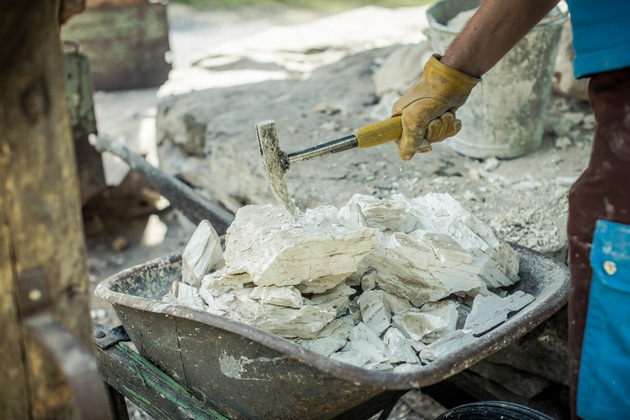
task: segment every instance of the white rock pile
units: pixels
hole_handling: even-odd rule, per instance
[[[463,346],[505,321],[509,315],[533,301],[534,297],[521,291],[508,295],[503,288],[518,282],[519,255],[449,195],[432,193],[412,200],[398,194],[388,200],[357,194],[342,208],[327,206],[307,210],[295,219],[284,209],[271,206],[247,206],[240,209],[226,235],[225,250],[221,252],[220,239],[209,223],[201,222],[183,252],[182,281],[174,282],[172,291],[164,300],[188,306],[249,324],[288,339],[326,356],[364,368],[399,372],[417,368]]]

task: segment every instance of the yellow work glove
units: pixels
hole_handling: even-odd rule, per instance
[[[399,154],[402,160],[410,160],[416,152],[427,152],[431,150],[431,143],[438,142],[454,135],[461,129],[461,121],[455,118],[455,111],[464,104],[473,89],[480,79],[469,76],[440,62],[440,55],[433,55],[425,66],[424,71],[420,79],[397,100],[392,109],[392,117],[402,115],[402,137],[397,141]]]

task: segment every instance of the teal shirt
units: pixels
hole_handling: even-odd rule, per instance
[[[567,0],[569,7],[573,32],[573,44],[576,55],[574,65],[575,78],[579,78],[626,67],[630,67],[630,0]]]

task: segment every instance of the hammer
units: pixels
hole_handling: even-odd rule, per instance
[[[268,120],[256,124],[257,136],[267,181],[273,193],[290,213],[295,216],[296,210],[292,202],[283,176],[288,170],[291,164],[310,159],[324,156],[358,147],[365,148],[380,145],[400,138],[402,133],[401,117],[397,116],[384,121],[380,121],[358,129],[354,134],[300,151],[287,154],[280,149],[274,121]]]

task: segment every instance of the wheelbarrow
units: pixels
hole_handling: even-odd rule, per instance
[[[173,281],[181,278],[181,255],[171,255],[136,266],[110,277],[99,284],[95,292],[96,296],[111,303],[140,355],[213,410],[209,417],[310,419],[339,418],[366,418],[392,406],[407,391],[434,385],[469,367],[528,333],[562,307],[567,301],[569,277],[567,266],[558,261],[526,248],[514,245],[521,258],[519,275],[521,279],[514,288],[534,295],[535,300],[495,329],[475,338],[472,342],[410,372],[373,371],[344,363],[311,351],[283,338],[251,326],[205,312],[176,304],[163,302],[162,297],[169,292]],[[195,417],[182,410],[181,418]]]

